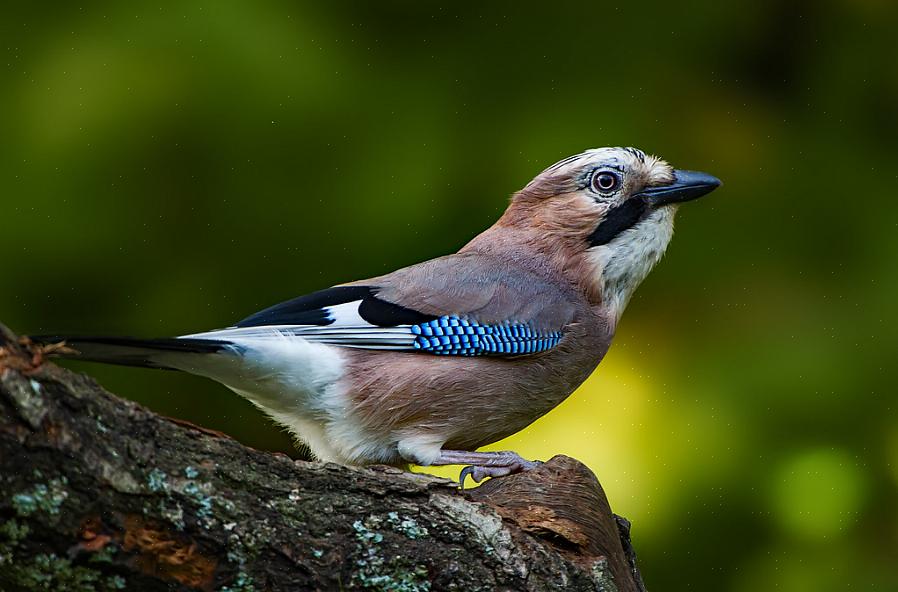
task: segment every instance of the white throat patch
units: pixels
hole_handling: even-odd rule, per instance
[[[606,244],[590,248],[586,253],[593,268],[593,278],[605,304],[611,312],[615,325],[620,318],[632,294],[663,255],[672,237],[676,206],[666,206],[654,211],[645,219],[621,233]]]

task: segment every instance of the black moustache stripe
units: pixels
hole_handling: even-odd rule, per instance
[[[645,200],[637,197],[629,199],[609,210],[604,219],[588,237],[590,246],[597,246],[607,244],[622,232],[632,227],[642,219],[648,210],[648,206]]]

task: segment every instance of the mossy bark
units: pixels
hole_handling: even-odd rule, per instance
[[[300,461],[250,449],[223,435],[158,416],[140,406],[109,394],[90,379],[42,361],[40,353],[0,339],[0,589],[9,591],[216,590],[224,592],[275,590],[370,590],[393,591],[459,590],[642,590],[623,523],[612,514],[597,480],[580,462],[558,456],[534,471],[492,481],[483,487],[461,493],[451,481],[380,467],[363,469]]]

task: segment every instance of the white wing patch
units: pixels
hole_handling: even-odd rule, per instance
[[[327,325],[328,328],[347,327],[373,326],[362,318],[359,314],[358,310],[362,301],[358,300],[325,308],[329,319],[333,320],[332,324]]]

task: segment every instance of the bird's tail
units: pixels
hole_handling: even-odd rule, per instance
[[[146,339],[126,337],[102,337],[46,335],[29,337],[32,342],[45,348],[49,356],[99,362],[112,364],[173,370],[183,370],[185,358],[194,357],[190,354],[210,354],[217,353],[232,347],[231,342],[211,339],[189,338],[162,338]]]

